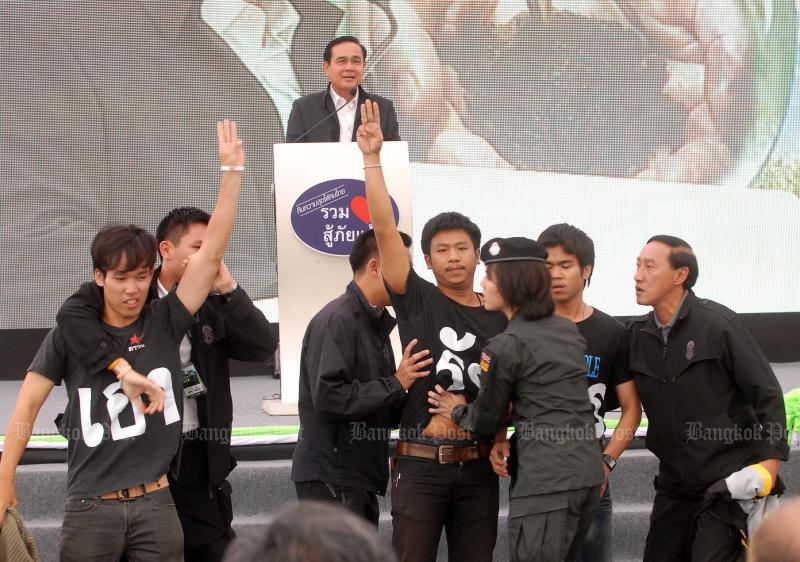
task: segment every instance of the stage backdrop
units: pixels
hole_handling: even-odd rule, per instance
[[[615,315],[644,313],[635,303],[632,279],[637,251],[652,234],[682,235],[697,249],[701,272],[696,292],[743,313],[781,315],[794,328],[774,334],[779,341],[796,341],[800,302],[800,94],[798,72],[797,7],[794,0],[694,0],[664,3],[657,0],[275,1],[256,4],[237,0],[153,1],[0,2],[0,246],[3,258],[0,286],[0,349],[27,356],[9,341],[51,326],[59,303],[92,273],[88,245],[99,227],[109,221],[135,222],[152,229],[170,208],[183,204],[212,209],[218,178],[214,122],[224,117],[238,120],[248,156],[240,215],[226,260],[240,284],[260,300],[271,321],[279,321],[272,144],[282,143],[292,99],[326,87],[320,60],[325,42],[338,34],[357,34],[369,49],[365,89],[393,98],[412,163],[410,174],[415,228],[440,210],[460,210],[472,216],[487,238],[498,235],[536,235],[552,222],[569,221],[584,229],[597,242],[598,258],[589,302]],[[425,272],[418,250],[415,266]]]

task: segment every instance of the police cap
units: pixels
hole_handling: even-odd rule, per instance
[[[535,241],[524,237],[511,237],[507,238],[494,238],[486,242],[481,250],[480,259],[486,264],[504,261],[534,261],[545,262],[548,254],[546,249],[542,245]]]

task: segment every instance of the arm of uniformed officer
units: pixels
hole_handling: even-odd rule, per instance
[[[361,123],[357,132],[357,141],[363,155],[366,191],[369,213],[379,250],[382,276],[394,294],[405,294],[407,281],[411,266],[407,250],[396,225],[392,204],[381,167],[380,152],[383,142],[383,134],[380,127],[380,113],[377,103],[367,99],[361,106]]]
[[[2,456],[0,460],[0,526],[2,526],[4,515],[8,507],[13,507],[17,505],[17,499],[15,491],[15,477],[16,469],[29,441],[36,418],[41,407],[49,395],[54,385],[51,380],[36,372],[29,371],[26,376],[21,387],[15,406],[8,423],[4,437]]]
[[[511,353],[502,354],[493,352],[489,347],[496,346],[501,350],[504,340],[497,336],[483,352],[491,357],[491,362],[487,371],[481,373],[481,388],[477,397],[472,404],[464,404],[463,398],[447,391],[437,384],[435,390],[429,392],[430,413],[447,416],[465,430],[477,434],[495,434],[506,424],[513,387],[513,377],[517,369]]]
[[[722,357],[725,368],[732,374],[742,394],[754,409],[762,429],[766,434],[763,440],[769,445],[767,457],[760,462],[770,473],[774,482],[780,467],[780,460],[787,461],[789,457],[789,449],[786,437],[786,417],[782,389],[769,363],[755,340],[738,317],[732,317],[724,333],[726,354]]]
[[[417,340],[412,340],[404,350],[403,359],[395,374],[391,376],[378,377],[365,381],[358,380],[354,371],[356,349],[340,316],[332,315],[328,321],[313,328],[307,340],[307,347],[303,350],[314,409],[320,414],[335,419],[357,419],[374,413],[405,397],[405,392],[417,378],[426,377],[429,371],[425,370],[431,363],[428,350],[410,353]]]
[[[223,303],[220,310],[225,323],[226,337],[225,343],[228,358],[244,361],[265,361],[273,355],[277,347],[277,340],[273,335],[269,322],[262,312],[257,308],[244,290],[236,283],[223,260],[220,266],[213,288],[222,295]]]

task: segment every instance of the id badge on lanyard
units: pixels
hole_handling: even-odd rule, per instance
[[[207,390],[204,384],[194,366],[191,364],[183,368],[183,393],[186,398],[196,398],[206,394]]]

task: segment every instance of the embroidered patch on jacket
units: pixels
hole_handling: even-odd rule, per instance
[[[691,340],[687,343],[686,348],[686,352],[685,354],[686,360],[690,360],[694,357],[695,345],[694,341],[692,340]]]
[[[209,325],[203,325],[202,330],[203,340],[207,345],[211,345],[214,341],[214,333],[212,329]]]

